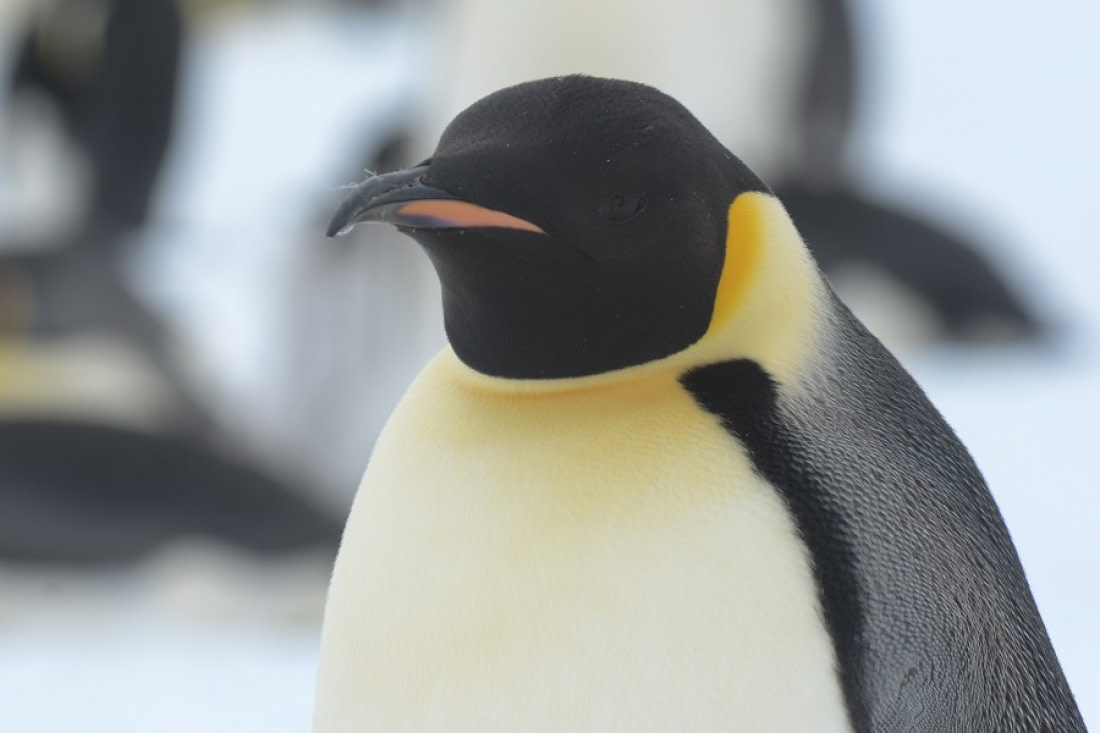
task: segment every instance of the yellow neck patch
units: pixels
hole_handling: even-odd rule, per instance
[[[737,310],[744,297],[750,283],[756,275],[763,248],[763,213],[760,205],[766,194],[755,192],[746,192],[736,197],[729,209],[725,256],[708,335],[723,327]]]

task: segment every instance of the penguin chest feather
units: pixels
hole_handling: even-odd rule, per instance
[[[631,384],[544,395],[495,394],[457,379],[463,368],[448,350],[417,379],[380,439],[349,519],[326,613],[315,730],[642,730],[849,731],[831,644],[822,620],[808,555],[778,494],[754,472],[741,446],[695,403],[672,375]]]

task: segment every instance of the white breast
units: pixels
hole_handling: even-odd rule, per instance
[[[618,386],[543,395],[497,393],[463,382],[463,368],[448,350],[427,367],[399,407],[379,442],[354,505],[335,571],[325,619],[315,723],[316,732],[424,730],[519,731],[646,730],[849,731],[828,634],[824,630],[807,554],[777,493],[753,472],[740,446],[668,374]]]

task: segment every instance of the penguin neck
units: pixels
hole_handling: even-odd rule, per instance
[[[687,369],[737,359],[746,359],[758,363],[775,381],[790,384],[813,371],[807,367],[822,350],[821,340],[829,338],[832,314],[828,288],[801,237],[780,201],[772,195],[752,192],[740,195],[729,208],[725,261],[709,329],[700,340],[680,354]]]

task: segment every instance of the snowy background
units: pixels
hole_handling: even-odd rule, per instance
[[[1007,271],[1064,330],[1058,347],[1047,351],[921,352],[905,359],[974,454],[1004,512],[1060,658],[1088,722],[1100,731],[1100,484],[1100,237],[1095,214],[1100,198],[1100,5],[1084,0],[1055,3],[931,0],[922,3],[862,0],[858,8],[867,88],[856,159],[859,180],[894,201],[916,202],[962,230],[988,235]],[[422,74],[423,26],[413,17],[377,19],[278,3],[268,11],[245,10],[194,36],[184,65],[182,114],[158,210],[173,252],[147,265],[163,278],[153,297],[183,318],[206,349],[222,393],[259,416],[279,414],[275,386],[255,378],[256,354],[279,355],[261,326],[272,319],[272,282],[280,282],[349,179],[346,154],[376,127],[381,136],[412,101],[408,90]],[[305,731],[309,725],[318,630],[317,587],[305,604],[280,598],[260,609],[238,605],[209,612],[233,580],[185,575],[165,584],[147,567],[139,574],[104,578],[90,591],[80,579],[25,580],[39,598],[33,614],[0,606],[0,730],[31,733],[79,731]],[[0,198],[0,217],[13,214]]]

